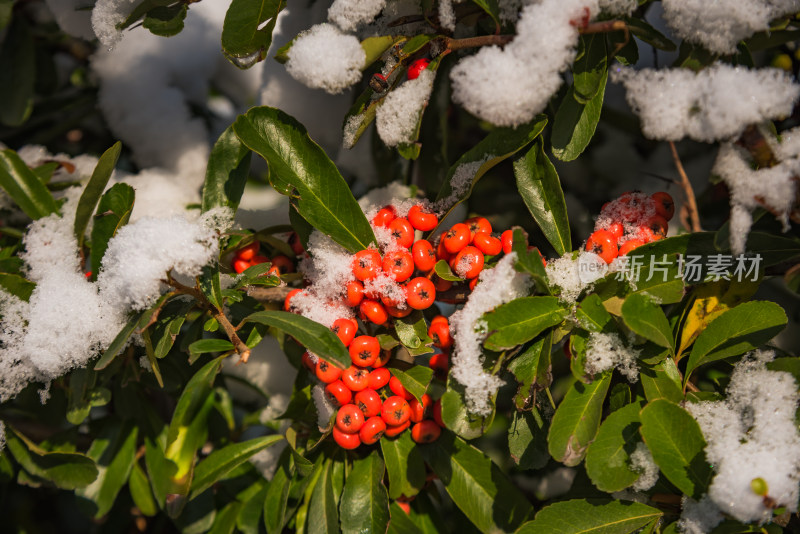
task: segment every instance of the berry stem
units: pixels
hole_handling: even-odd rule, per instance
[[[669,141],[670,148],[674,164],[681,179],[680,184],[687,202],[687,209],[688,226],[692,232],[698,232],[702,231],[699,218],[699,212],[697,206],[695,194],[691,184],[682,164],[676,147],[673,141]],[[687,221],[683,221],[686,226]]]

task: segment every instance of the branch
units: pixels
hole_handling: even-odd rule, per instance
[[[697,206],[695,194],[687,175],[682,164],[675,145],[673,141],[669,141],[670,148],[674,164],[681,179],[680,184],[687,202],[686,207],[688,211],[688,217],[690,221],[690,228],[692,232],[698,232],[702,231],[699,218],[699,212]]]
[[[748,126],[735,143],[748,151],[758,168],[769,167],[773,167],[779,163],[766,139],[763,135],[758,127],[754,125]]]
[[[514,39],[515,35],[505,34],[500,35],[489,35],[465,38],[461,39],[445,38],[444,42],[446,50],[451,51],[467,48],[496,45],[497,46],[504,46]],[[624,21],[613,20],[585,24],[577,28],[580,34],[584,34],[607,33],[617,31],[623,31],[628,32],[628,26]],[[627,43],[627,38],[623,45]]]
[[[252,286],[247,288],[247,295],[260,302],[277,303],[282,303],[285,301],[286,297],[294,288],[283,285],[285,286],[271,287],[262,287]]]

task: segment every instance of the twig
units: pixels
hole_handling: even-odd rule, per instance
[[[286,297],[294,288],[288,286],[268,287],[260,287],[252,286],[247,288],[247,295],[260,302],[281,303],[285,301]]]
[[[157,321],[160,314],[168,300],[178,292],[174,291],[166,294],[166,295],[151,315],[148,323],[138,330],[137,333],[141,335],[143,332]]]
[[[604,21],[591,23],[578,29],[580,34],[607,33],[617,31],[625,31],[627,34],[628,26],[624,21],[616,20],[612,20],[608,21]]]
[[[498,35],[497,34],[472,37],[459,39],[447,38],[444,43],[446,49],[452,51],[467,48],[496,45],[497,46],[504,46],[514,39],[515,35],[505,34]],[[590,23],[577,28],[580,34],[584,34],[607,33],[617,31],[622,31],[626,32],[626,39],[622,44],[623,47],[627,42],[628,25],[623,21],[613,20]]]
[[[670,148],[674,164],[681,179],[680,186],[682,189],[688,205],[688,214],[690,222],[690,228],[692,232],[699,232],[703,230],[700,223],[698,210],[694,191],[682,164],[675,145],[673,141],[669,141]]]

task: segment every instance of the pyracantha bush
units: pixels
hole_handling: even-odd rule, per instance
[[[0,0],[0,507],[4,529],[17,532],[330,532],[709,533],[797,531],[800,488],[798,293],[800,286],[799,0],[518,0],[478,1],[352,0],[291,4],[282,1]]]

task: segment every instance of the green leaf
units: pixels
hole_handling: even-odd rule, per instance
[[[142,24],[144,28],[148,29],[152,34],[163,37],[170,37],[176,35],[182,31],[184,26],[184,20],[188,11],[188,6],[185,4],[177,4],[170,6],[161,6],[150,10],[145,17]]]
[[[115,27],[119,30],[125,30],[144,17],[151,11],[157,8],[171,5],[175,3],[174,0],[142,0],[131,12],[125,20]]]
[[[209,534],[232,534],[235,530],[237,517],[240,512],[243,503],[233,501],[229,503],[220,509],[216,515],[211,530],[208,530]]]
[[[74,225],[74,233],[78,242],[79,249],[84,242],[85,234],[88,223],[113,172],[122,148],[121,142],[117,142],[100,157],[91,177],[84,190],[81,196],[77,207]]]
[[[0,51],[0,72],[4,73],[0,81],[0,123],[10,127],[19,126],[26,122],[32,111],[36,77],[35,44],[34,37],[30,27],[24,16],[12,17],[11,23],[6,32]]]
[[[428,463],[439,478],[455,504],[481,532],[507,532],[512,531],[528,518],[532,510],[531,505],[525,497],[486,455],[451,433],[443,433],[439,439],[421,449]]]
[[[51,193],[35,174],[13,150],[3,150],[0,154],[0,185],[26,215],[35,220],[54,213],[58,213],[58,207]]]
[[[395,322],[395,330],[399,339],[404,346],[413,349],[417,349],[425,345],[430,345],[433,341],[427,334],[428,326],[421,312],[417,311],[404,318],[397,319]],[[434,352],[432,348],[430,352]]]
[[[227,206],[235,211],[238,207],[249,173],[252,153],[239,139],[233,131],[233,127],[229,126],[220,136],[212,148],[208,161],[202,195],[202,211],[204,212],[216,207]]]
[[[292,202],[299,214],[315,227],[352,252],[364,249],[376,241],[370,225],[337,168],[320,147],[310,139],[304,127],[292,117],[277,109],[257,106],[237,119],[233,126],[235,132],[245,145],[259,154],[268,162],[270,169],[270,179],[279,191],[288,188],[294,188],[297,193]]]
[[[257,54],[259,61],[264,59],[272,41],[272,35],[279,13],[286,5],[285,0],[232,0],[225,16],[221,38],[223,53],[230,58],[246,58]],[[238,62],[232,61],[237,66],[241,66]]]
[[[404,432],[394,439],[383,439],[379,442],[386,467],[389,484],[389,495],[390,499],[396,499],[403,495],[410,497],[418,494],[425,484],[426,480],[426,473],[423,459],[418,448],[408,432]]]
[[[369,66],[380,58],[390,47],[406,38],[402,36],[382,35],[384,36],[376,36],[368,37],[361,41],[361,46],[365,53],[364,69]]]
[[[540,140],[535,142],[525,155],[516,159],[514,163],[514,171],[518,190],[529,211],[546,237],[558,254],[562,255],[572,250],[570,230],[565,201],[559,178],[555,168],[544,151],[543,144]]]
[[[602,300],[598,294],[592,293],[585,298],[577,306],[575,314],[579,325],[586,330],[592,332],[605,332],[613,320],[611,315],[603,305]]]
[[[354,461],[352,469],[347,477],[343,492],[339,503],[342,533],[363,533],[367,532],[382,533],[386,532],[389,521],[389,498],[387,490],[382,481],[385,470],[383,461],[377,451],[373,451],[370,455]]]
[[[307,520],[307,532],[310,534],[334,534],[339,532],[339,521],[337,509],[337,497],[334,493],[333,482],[333,461],[327,460],[313,489],[310,499]]]
[[[132,212],[136,193],[132,187],[124,183],[116,183],[101,198],[95,216],[91,236],[92,248],[91,261],[92,279],[96,279],[101,267],[102,259],[108,246],[109,240],[115,236],[119,229],[127,223]]]
[[[553,294],[548,282],[548,277],[543,262],[544,258],[538,250],[528,250],[528,239],[527,235],[522,228],[514,227],[512,237],[512,250],[517,256],[515,266],[515,271],[528,273],[536,283],[537,289],[543,293]]]
[[[676,45],[665,36],[641,18],[631,17],[627,17],[626,23],[631,34],[654,47],[666,51],[676,51]]]
[[[557,408],[552,420],[548,437],[548,448],[552,457],[568,466],[578,465],[584,458],[588,446],[594,438],[599,428],[603,402],[609,387],[611,379],[611,372],[605,374],[590,384],[585,384],[579,381],[574,382]]]
[[[250,487],[258,489],[248,497],[238,496],[242,503],[242,508],[236,520],[236,528],[244,534],[259,534],[260,530],[259,526],[268,489],[270,484],[265,480],[261,479]]]
[[[402,370],[396,367],[394,362],[390,362],[390,371],[401,383],[408,393],[412,394],[418,400],[426,393],[428,386],[433,376],[433,369],[422,365],[413,365],[406,370]]]
[[[588,104],[604,86],[608,64],[606,41],[606,35],[601,33],[584,35],[580,36],[580,51],[573,67],[573,97],[581,104]]]
[[[663,305],[680,302],[684,296],[685,284],[681,275],[678,255],[662,255],[660,259],[654,256],[645,258],[637,281],[634,293],[646,295]],[[632,256],[636,254],[638,250],[630,255]]]
[[[537,340],[521,354],[512,360],[506,368],[513,374],[519,383],[519,389],[515,398],[515,402],[517,410],[529,409],[533,402],[533,397],[537,392],[549,387],[552,381],[552,374],[551,353],[553,336],[551,331]]]
[[[463,279],[454,274],[446,260],[438,260],[434,267],[434,270],[437,275],[444,280],[448,281],[459,282],[463,281]]]
[[[190,354],[202,354],[212,352],[225,352],[233,350],[234,348],[233,344],[228,339],[209,338],[203,339],[193,342],[189,347]]]
[[[391,519],[387,534],[424,534],[420,528],[400,506],[396,502],[392,502],[390,506],[390,513]]]
[[[241,442],[228,445],[214,451],[206,458],[196,465],[191,486],[191,499],[195,498],[218,481],[224,478],[230,472],[244,463],[257,453],[282,440],[284,436],[278,435],[268,435]]]
[[[509,454],[521,470],[533,470],[540,469],[546,465],[549,460],[549,455],[547,447],[547,425],[534,406],[530,411],[519,412],[515,410],[511,424],[508,431]]]
[[[648,401],[652,401],[661,398],[668,400],[675,403],[679,403],[683,401],[683,396],[680,372],[671,358],[667,358],[655,366],[642,366],[640,376],[645,395]]]
[[[180,298],[171,300],[161,308],[158,318],[151,328],[151,339],[155,340],[154,349],[155,357],[159,359],[164,358],[168,353],[172,347],[186,319],[187,313],[195,306],[196,302],[194,299]]]
[[[93,482],[98,476],[98,469],[93,460],[85,455],[72,452],[48,452],[32,442],[7,424],[6,429],[6,447],[20,466],[29,474],[42,479],[48,480],[61,489],[72,490],[86,486]]]
[[[636,532],[649,523],[659,518],[664,514],[659,510],[639,503],[626,501],[579,500],[575,499],[551,504],[538,512],[534,520],[524,524],[516,534],[626,534]]]
[[[263,506],[263,515],[265,528],[268,534],[279,534],[283,529],[285,522],[287,503],[289,497],[290,481],[289,467],[288,467],[290,455],[289,450],[285,449],[279,459],[277,468],[269,484]]]
[[[660,346],[671,349],[674,354],[675,344],[669,323],[661,307],[642,294],[631,294],[625,300],[622,306],[622,314],[625,324],[636,333]]]
[[[268,325],[283,331],[295,338],[298,342],[312,352],[322,357],[337,367],[344,369],[348,368],[352,363],[349,353],[338,337],[329,329],[320,324],[299,315],[280,311],[263,311],[252,314],[246,318],[244,322],[253,322]]]
[[[603,76],[600,89],[592,99],[585,104],[579,103],[575,96],[575,87],[571,87],[563,98],[555,116],[551,138],[553,155],[563,161],[573,161],[584,151],[593,137],[601,115],[607,78],[607,69]]]
[[[7,292],[27,302],[36,286],[36,284],[17,274],[0,273],[0,286]]]
[[[128,481],[129,490],[133,501],[136,507],[146,516],[151,517],[158,513],[158,506],[154,498],[147,476],[142,468],[138,464],[134,462]]]
[[[497,128],[491,131],[487,136],[471,149],[460,157],[450,168],[446,178],[437,196],[437,201],[443,202],[447,200],[445,208],[448,214],[458,204],[468,199],[476,182],[487,172],[496,165],[521,150],[539,136],[547,123],[547,118],[543,115],[539,115],[529,122],[514,128]],[[465,171],[473,175],[468,188],[454,192],[451,185],[451,181],[458,172],[460,182],[461,176]],[[441,222],[446,218],[446,214],[440,218]]]
[[[785,312],[780,305],[769,301],[750,301],[742,304],[726,311],[713,320],[697,337],[688,360],[685,378],[686,382],[694,370],[701,365],[748,352],[766,343],[783,330],[788,320]]]
[[[664,399],[659,399],[650,402],[640,413],[642,425],[640,432],[662,474],[683,493],[697,500],[705,493],[712,474],[711,468],[705,458],[704,449],[706,444],[699,426],[693,417],[681,407]]]
[[[492,333],[485,342],[485,348],[496,351],[515,347],[532,339],[548,328],[558,324],[568,315],[568,310],[563,307],[556,296],[537,296],[518,298],[498,307],[484,316],[487,326],[487,330]]]
[[[491,400],[492,411],[490,415],[484,416],[470,413],[467,407],[465,397],[465,389],[463,385],[449,377],[447,384],[447,389],[441,398],[441,417],[447,428],[466,440],[473,439],[486,434],[494,420],[495,412],[494,406],[496,393]]]
[[[105,369],[122,350],[127,344],[130,337],[134,332],[140,320],[145,313],[145,310],[138,312],[134,312],[129,318],[127,323],[120,331],[102,355],[95,365],[95,370],[99,371]]]
[[[497,0],[472,0],[473,3],[477,5],[487,13],[491,17],[495,24],[499,26],[500,22],[499,17],[499,8]]]
[[[76,491],[76,493],[93,501],[96,505],[95,518],[100,518],[106,515],[111,509],[120,491],[128,479],[135,461],[137,445],[138,427],[130,423],[121,423],[116,421],[104,427],[93,443],[86,454],[96,462],[98,477],[89,485]]]
[[[585,464],[587,474],[597,488],[608,493],[620,491],[632,485],[639,477],[639,473],[634,471],[629,467],[631,454],[641,440],[638,430],[640,426],[639,413],[645,403],[642,401],[629,404],[611,413],[601,425],[595,439],[588,447]]]

